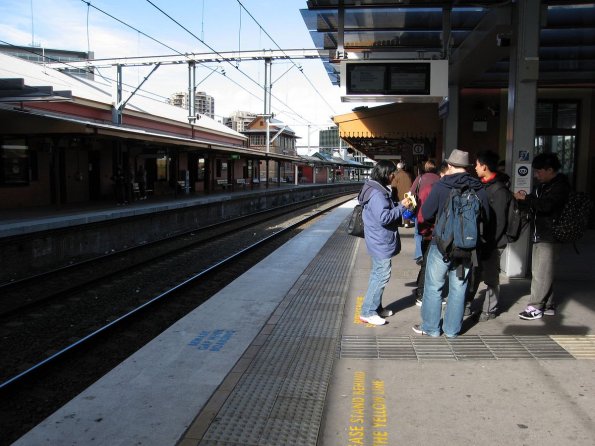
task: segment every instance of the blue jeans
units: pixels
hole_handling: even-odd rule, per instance
[[[372,267],[369,279],[368,287],[362,306],[360,315],[363,317],[369,317],[377,314],[377,310],[381,303],[384,290],[386,285],[389,281],[391,274],[391,259],[380,259],[372,257]]]
[[[442,290],[448,276],[448,298],[442,328],[444,334],[448,337],[456,337],[460,331],[463,318],[465,299],[465,293],[468,281],[469,271],[469,266],[463,266],[463,279],[460,278],[458,264],[453,262],[445,263],[436,245],[431,243],[427,257],[424,291],[421,310],[422,323],[420,328],[431,336],[440,336],[440,321],[442,313]]]
[[[423,235],[419,234],[418,227],[418,223],[416,218],[415,221],[414,239],[415,245],[415,251],[413,257],[415,261],[423,256],[422,245]]]

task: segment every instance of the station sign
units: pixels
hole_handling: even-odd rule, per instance
[[[417,143],[412,145],[412,151],[413,155],[420,156],[418,155],[423,155],[425,151],[425,148],[423,143]]]

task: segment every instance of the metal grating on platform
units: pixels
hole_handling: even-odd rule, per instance
[[[200,445],[232,445],[237,444],[267,446],[316,445],[333,364],[339,347],[344,304],[357,246],[358,239],[349,236],[340,228],[330,239],[293,287],[283,304],[288,303],[277,323],[202,438]]]
[[[591,336],[584,337],[522,336],[506,336],[502,335],[488,336],[478,335],[474,336],[462,336],[452,339],[444,337],[408,336],[388,337],[366,336],[344,336],[341,341],[340,352],[340,358],[363,359],[435,360],[477,360],[486,359],[491,360],[514,359],[558,359],[595,358],[595,337]]]

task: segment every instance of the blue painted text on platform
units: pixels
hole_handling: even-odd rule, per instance
[[[235,330],[224,330],[218,329],[211,331],[201,331],[196,338],[193,339],[188,345],[195,347],[199,350],[216,351],[220,351],[231,337],[235,334]]]

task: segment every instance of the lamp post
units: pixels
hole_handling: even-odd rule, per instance
[[[273,115],[270,113],[256,115],[265,119],[265,126],[266,130],[265,143],[266,151],[265,149],[266,156],[265,160],[266,164],[266,169],[265,186],[268,187],[269,179],[269,164],[270,142],[270,120]]]

